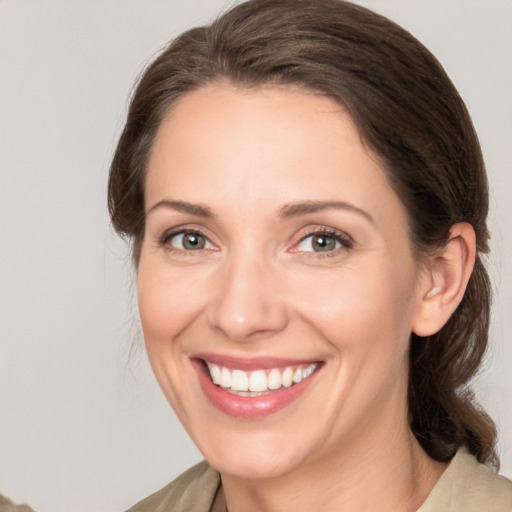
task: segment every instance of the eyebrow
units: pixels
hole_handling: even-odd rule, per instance
[[[183,201],[169,200],[164,199],[160,201],[147,210],[146,215],[158,209],[165,208],[174,210],[180,212],[186,213],[200,217],[207,218],[212,218],[215,216],[210,208],[206,206],[199,204],[195,204]]]
[[[280,209],[279,216],[284,219],[285,218],[295,217],[332,209],[339,210],[345,210],[357,213],[364,217],[373,224],[375,224],[373,217],[367,212],[349,203],[340,201],[329,201],[325,202],[309,201],[302,202],[285,205]]]
[[[352,211],[361,215],[374,224],[374,219],[369,213],[349,203],[340,201],[307,201],[284,205],[279,211],[279,217],[285,219],[332,209]],[[152,206],[146,213],[146,216],[157,209],[166,208],[204,218],[213,218],[216,216],[211,209],[204,205],[191,203],[183,201],[171,200],[164,199]]]

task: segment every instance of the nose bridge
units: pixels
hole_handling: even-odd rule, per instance
[[[285,306],[280,298],[277,275],[278,270],[271,260],[253,248],[247,246],[235,248],[226,259],[221,270],[219,270],[218,288],[209,306],[209,321],[212,327],[220,331],[227,337],[234,341],[240,342],[253,339],[259,335],[267,335],[278,332],[284,328],[287,322],[287,314]]]

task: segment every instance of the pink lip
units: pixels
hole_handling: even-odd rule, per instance
[[[204,367],[204,363],[198,358],[190,359],[197,372],[201,387],[206,396],[215,407],[225,414],[242,419],[254,420],[264,418],[281,410],[300,397],[314,380],[317,374],[317,370],[308,378],[293,386],[268,393],[264,395],[253,397],[246,397],[233,394],[214,384]],[[228,358],[222,357],[220,364],[218,358],[208,357],[208,361],[230,367],[247,370],[254,369],[263,369],[269,367],[277,367],[295,364],[303,364],[295,360],[258,358],[254,360],[242,360],[246,363],[240,366],[238,358]],[[266,360],[268,364],[263,364]]]
[[[255,357],[249,358],[206,353],[202,353],[200,354],[195,354],[190,358],[197,359],[202,359],[211,363],[233,369],[238,369],[246,371],[261,369],[266,370],[264,369],[280,368],[288,366],[309,365],[318,361],[314,360],[303,360],[287,358],[265,357]]]

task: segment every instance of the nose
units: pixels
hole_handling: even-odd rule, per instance
[[[233,258],[225,264],[224,268],[219,270],[219,278],[216,282],[217,287],[209,304],[207,313],[209,323],[212,328],[231,340],[237,342],[243,342],[266,338],[283,330],[288,322],[288,315],[286,306],[280,296],[281,289],[278,271],[256,257],[248,258],[241,257],[236,260]]]

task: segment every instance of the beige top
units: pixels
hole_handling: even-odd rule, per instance
[[[512,512],[512,481],[502,476],[497,475],[484,465],[480,463],[462,447],[457,453],[429,495],[427,499],[417,512]],[[213,504],[220,487],[220,475],[204,461],[188,470],[164,488],[135,505],[127,512],[215,512]]]
[[[460,448],[441,477],[432,490],[424,503],[416,512],[512,512],[512,481],[491,471],[488,467],[480,463],[464,448]]]

